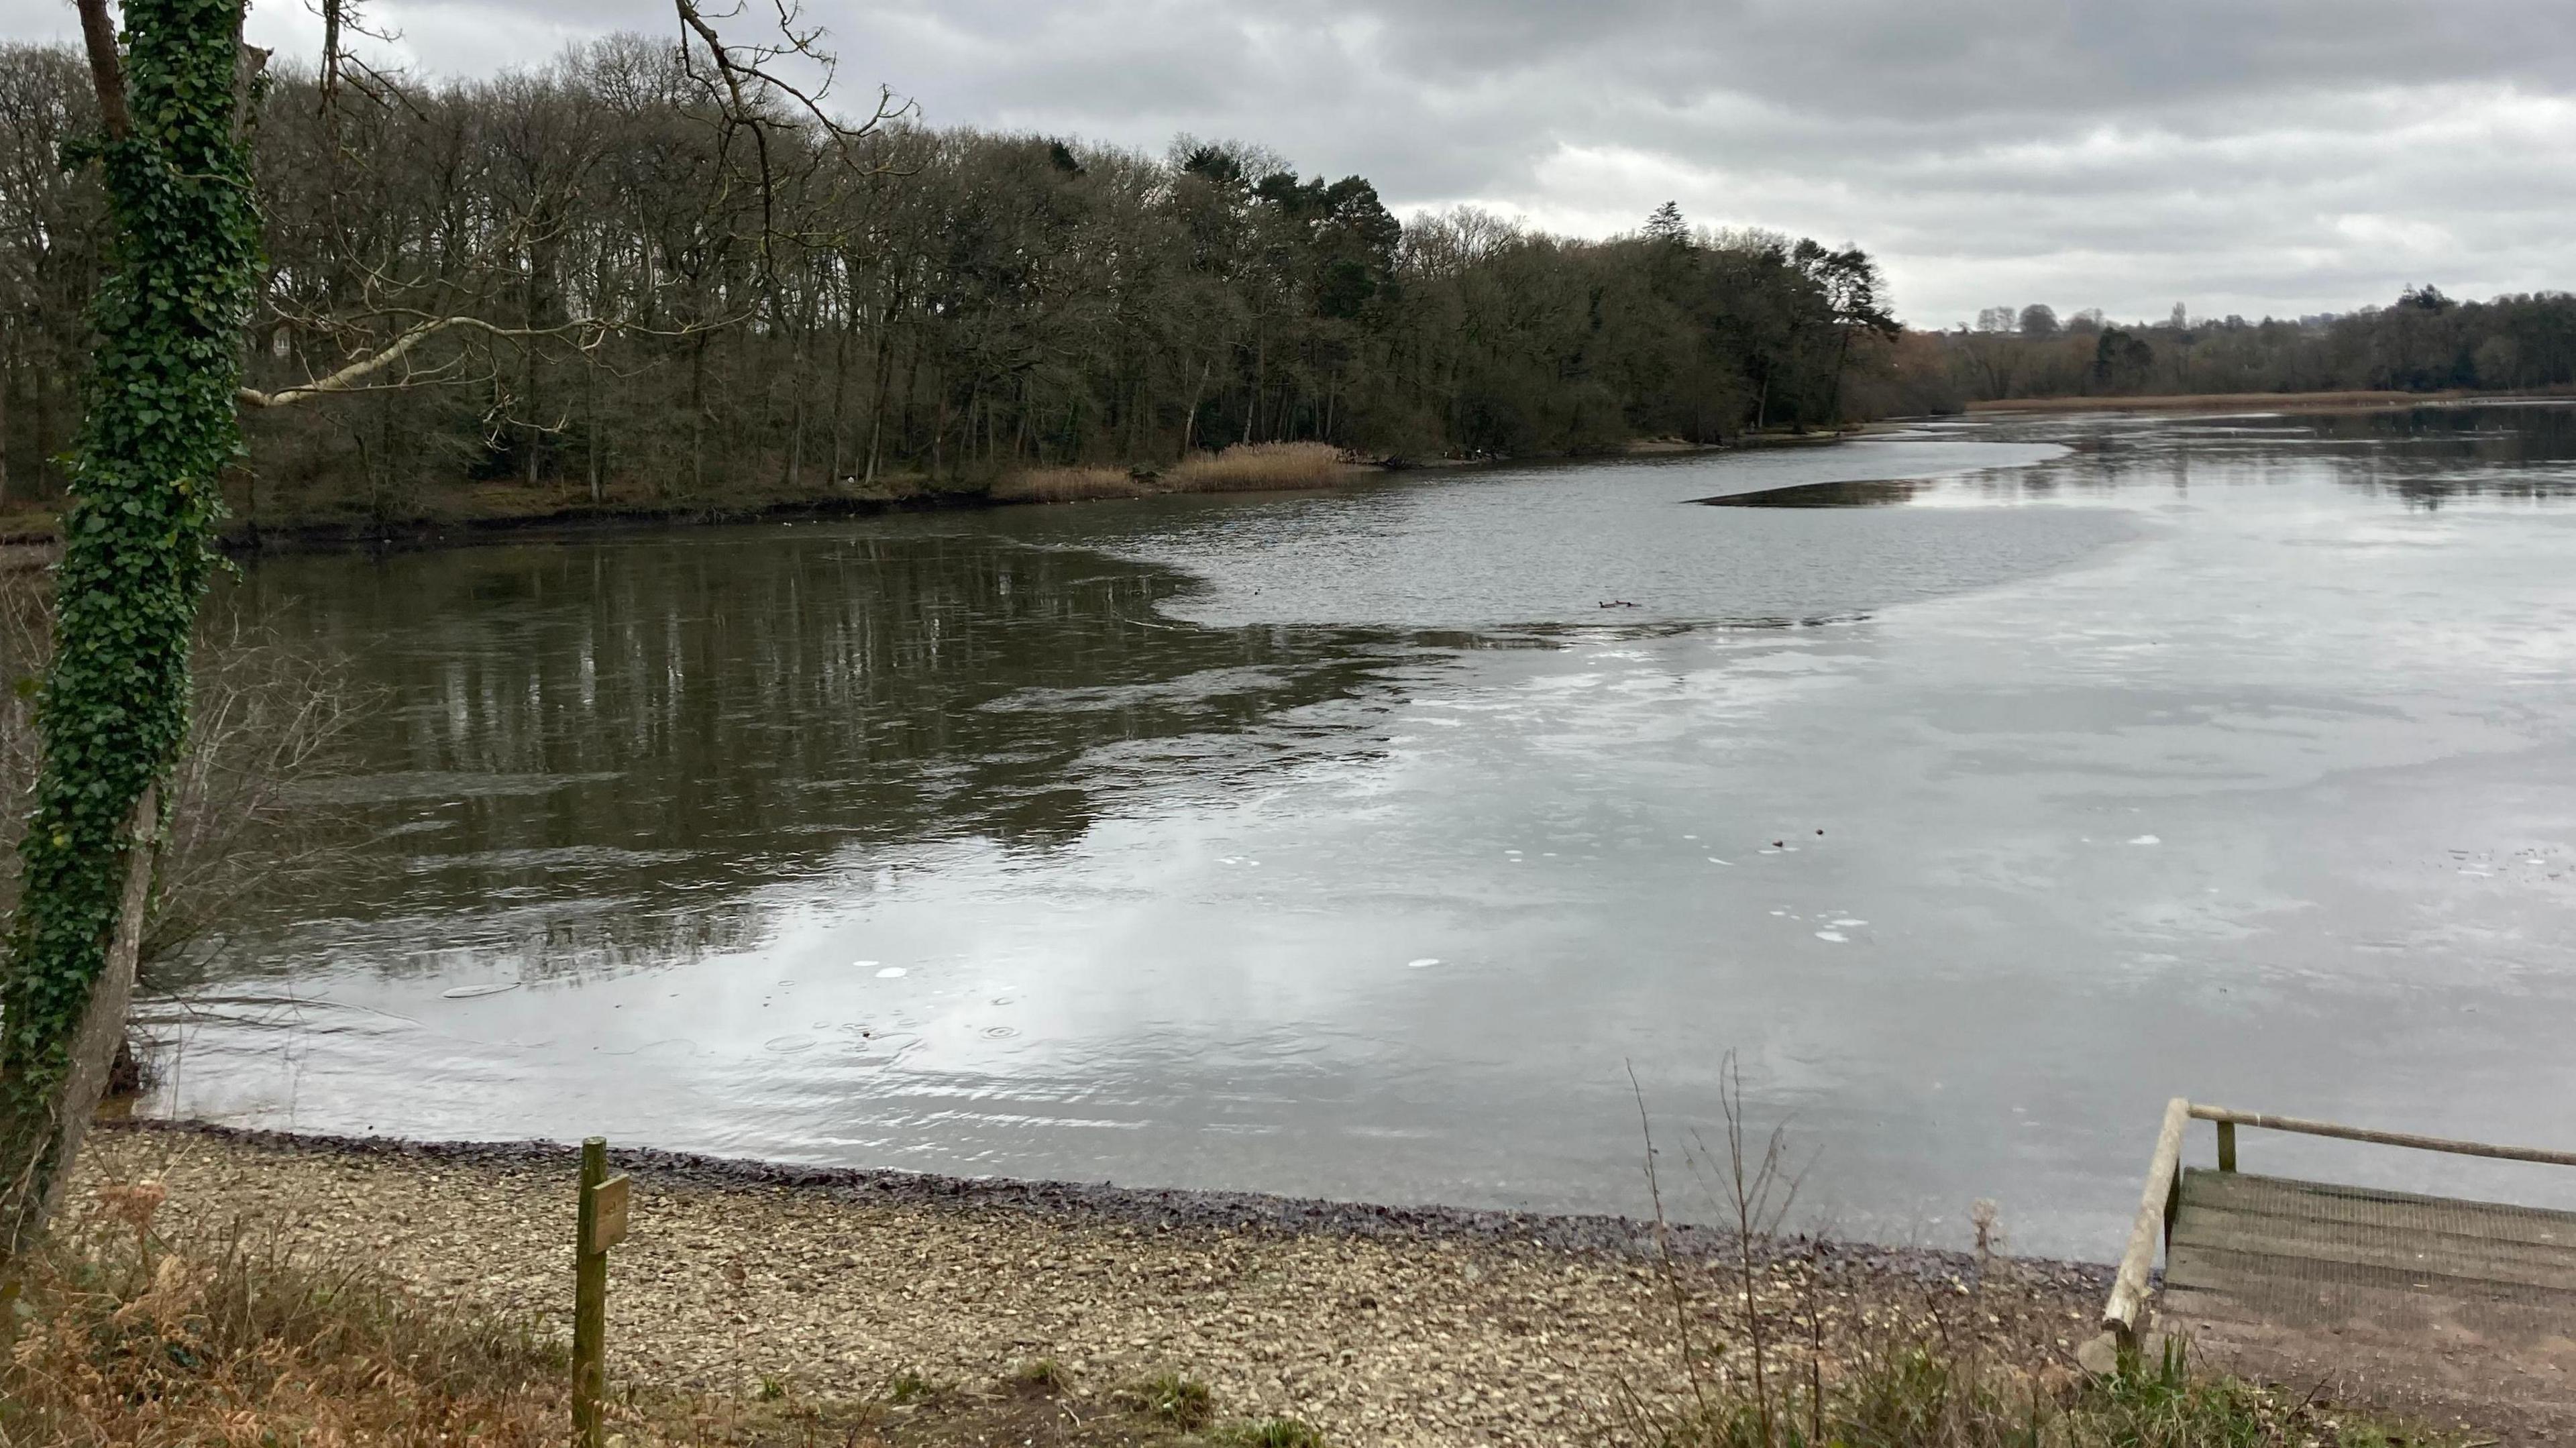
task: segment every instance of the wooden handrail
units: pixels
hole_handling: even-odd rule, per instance
[[[2576,1152],[2510,1146],[2358,1128],[2316,1120],[2236,1111],[2211,1105],[2193,1104],[2188,1107],[2190,1117],[2219,1123],[2456,1154],[2558,1165],[2576,1166]]]
[[[2220,1165],[2223,1172],[2235,1170],[2234,1129],[2239,1126],[2464,1155],[2576,1167],[2576,1153],[2357,1128],[2324,1121],[2238,1111],[2176,1097],[2168,1104],[2133,1227],[2105,1308],[2103,1325],[2124,1351],[2135,1350],[2147,1308],[2150,1279],[2160,1245],[2169,1245],[2180,1189],[2180,1153],[2188,1122],[2195,1119],[2218,1123],[2220,1133]]]
[[[2105,1309],[2103,1323],[2124,1350],[2134,1350],[2149,1295],[2149,1279],[2158,1249],[2168,1233],[2170,1208],[2179,1184],[2179,1166],[2183,1137],[2194,1111],[2188,1099],[2178,1097],[2169,1101],[2129,1241],[2116,1273],[2113,1288]]]

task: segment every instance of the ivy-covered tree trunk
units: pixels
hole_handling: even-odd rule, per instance
[[[45,751],[20,855],[22,891],[0,979],[0,1251],[14,1257],[44,1226],[98,1093],[85,1057],[119,1034],[150,866],[153,800],[188,734],[189,650],[222,505],[217,481],[241,446],[236,407],[244,326],[256,284],[259,225],[242,134],[240,0],[127,0],[122,46],[108,32],[103,0],[81,3],[106,132],[95,148],[113,210],[113,265],[92,305],[95,337],[56,589],[55,649],[36,711]]]

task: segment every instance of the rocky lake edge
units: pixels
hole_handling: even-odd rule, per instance
[[[833,1168],[624,1147],[612,1162],[636,1180],[634,1235],[612,1260],[611,1376],[673,1392],[789,1392],[835,1402],[884,1396],[889,1382],[996,1385],[1036,1361],[1093,1390],[1178,1373],[1205,1384],[1228,1417],[1298,1419],[1337,1443],[1563,1443],[1684,1388],[1683,1333],[1735,1372],[1756,1329],[1846,1362],[1922,1340],[1965,1345],[2036,1380],[2071,1381],[2076,1347],[2092,1330],[2110,1274],[2104,1266],[1782,1236],[1739,1254],[1733,1234],[1705,1227],[1672,1228],[1665,1257],[1651,1221]],[[318,1136],[191,1122],[131,1120],[92,1135],[82,1191],[154,1181],[173,1237],[251,1237],[306,1260],[366,1263],[427,1301],[561,1329],[569,1301],[574,1148],[542,1142],[471,1143]]]

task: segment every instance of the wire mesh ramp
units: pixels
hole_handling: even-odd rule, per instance
[[[2443,1139],[2238,1111],[2176,1099],[2167,1109],[2135,1223],[2104,1314],[2105,1337],[2096,1351],[2154,1349],[2155,1337],[2181,1336],[2199,1353],[2237,1371],[2442,1415],[2467,1405],[2550,1426],[2576,1419],[2576,1213],[2266,1176],[2237,1170],[2238,1128],[2258,1128],[2445,1153],[2576,1166],[2576,1153]],[[2195,1119],[2216,1124],[2217,1166],[2184,1166],[2184,1140]],[[2153,1276],[2159,1247],[2165,1260],[2160,1293]]]

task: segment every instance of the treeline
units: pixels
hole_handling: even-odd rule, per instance
[[[900,113],[856,130],[736,103],[666,43],[618,36],[499,80],[421,86],[275,67],[260,93],[256,140],[271,273],[252,335],[250,386],[282,405],[251,408],[251,452],[235,503],[263,518],[410,518],[500,487],[714,506],[784,494],[919,485],[980,487],[1021,467],[1154,464],[1233,443],[1311,440],[1392,457],[1579,452],[1658,435],[1699,441],[1940,405],[1946,386],[1938,347],[1900,338],[1867,255],[1764,233],[1695,231],[1668,205],[1636,233],[1599,242],[1550,237],[1472,210],[1399,221],[1365,179],[1308,177],[1255,146],[1181,142],[1164,158],[1040,137],[924,128]],[[83,305],[99,272],[103,203],[79,161],[93,126],[87,73],[67,49],[0,49],[0,489],[19,501],[53,492],[78,410]],[[296,400],[299,385],[337,377],[336,392]]]
[[[2341,315],[2286,320],[2192,319],[2180,305],[2163,323],[2109,324],[2095,311],[2060,320],[2046,305],[1987,309],[1975,328],[1940,334],[1956,387],[1976,399],[2362,390],[2535,389],[2576,386],[2576,294],[2545,292],[2463,303],[2425,286],[2406,290],[2392,305]]]

